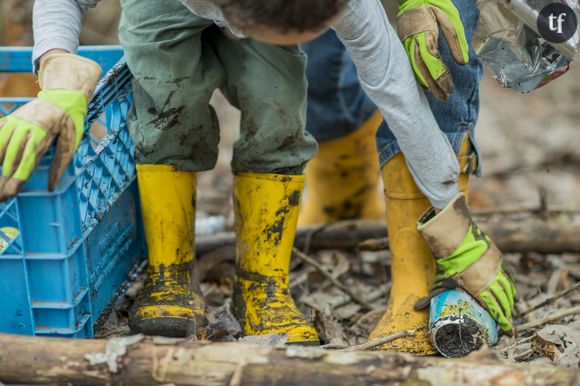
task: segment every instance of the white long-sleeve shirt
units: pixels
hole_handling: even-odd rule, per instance
[[[356,65],[362,87],[381,112],[395,135],[418,186],[436,208],[444,208],[458,192],[459,166],[454,152],[447,138],[439,128],[431,111],[423,91],[416,81],[404,48],[389,21],[379,0],[350,0],[345,10],[332,27],[351,55]],[[96,6],[100,0],[36,0],[34,6],[34,61],[50,49],[63,49],[74,53],[78,48],[80,30],[84,16],[88,9]],[[211,20],[221,27],[228,28],[235,35],[243,39],[244,35],[229,24],[218,7],[214,3],[204,0],[179,0],[197,16]]]

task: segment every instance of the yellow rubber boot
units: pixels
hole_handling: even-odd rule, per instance
[[[435,354],[436,350],[432,344],[429,333],[429,310],[416,311],[414,305],[420,298],[427,296],[435,278],[435,266],[434,259],[426,242],[416,228],[416,222],[425,211],[432,206],[416,185],[403,156],[400,152],[382,168],[385,190],[388,234],[392,257],[391,275],[392,284],[387,311],[370,335],[369,339],[375,339],[406,330],[418,330],[414,336],[396,340],[383,346],[379,349],[410,353],[416,355],[428,355]],[[458,157],[461,170],[459,188],[463,191],[467,190],[469,173],[474,165],[471,149],[470,141],[465,141]]]
[[[289,269],[299,210],[300,200],[304,184],[304,177],[272,174],[241,173],[234,178],[234,200],[236,215],[237,255],[236,261],[237,279],[234,289],[233,312],[240,322],[245,335],[262,335],[286,332],[288,344],[318,345],[319,341],[317,332],[307,321],[296,305],[289,292]]]
[[[149,264],[146,281],[131,310],[129,317],[129,323],[132,333],[139,333],[172,337],[184,337],[198,334],[200,328],[205,322],[204,302],[199,290],[199,283],[194,271],[194,232],[196,185],[196,174],[192,172],[176,171],[173,166],[163,165],[137,165],[137,171],[146,241],[149,255]]]
[[[307,190],[305,202],[300,214],[299,226],[304,226],[322,224],[338,220],[353,219],[384,220],[384,202],[378,189],[380,174],[378,156],[376,148],[375,134],[382,121],[382,115],[377,111],[361,128],[347,136],[320,144],[317,155],[309,161],[306,168]]]

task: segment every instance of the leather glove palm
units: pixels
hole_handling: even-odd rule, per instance
[[[70,54],[48,54],[42,62],[39,74],[39,81],[42,90],[35,99],[18,109],[12,114],[0,120],[0,161],[2,165],[2,175],[0,179],[0,202],[17,195],[51,145],[56,141],[55,153],[50,168],[48,186],[50,192],[55,189],[64,171],[71,160],[82,138],[84,131],[84,122],[87,112],[87,107],[101,73],[101,69],[95,62]]]
[[[439,53],[439,36],[441,32],[445,38],[455,61],[462,66],[469,62],[469,47],[459,12],[451,0],[403,0],[400,4],[398,16],[398,32],[409,57],[417,79],[422,86],[426,88],[440,100],[446,100],[452,92],[454,87],[452,78]]]

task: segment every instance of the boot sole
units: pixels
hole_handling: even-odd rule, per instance
[[[150,336],[161,336],[173,338],[185,338],[191,336],[198,336],[200,324],[192,320],[177,318],[157,318],[144,320],[129,325],[132,334],[142,334]]]

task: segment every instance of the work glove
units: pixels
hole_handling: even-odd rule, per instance
[[[459,12],[451,0],[401,0],[398,16],[398,33],[403,43],[411,62],[413,70],[419,83],[426,88],[436,97],[441,100],[446,100],[454,89],[453,81],[448,69],[442,61],[439,51],[439,35],[441,31],[449,46],[454,60],[461,65],[467,64],[469,60],[469,47]]]
[[[444,210],[436,215],[433,209],[426,212],[418,221],[418,229],[429,245],[436,261],[436,277],[434,285],[428,297],[420,299],[415,306],[416,310],[428,307],[431,299],[447,289],[460,288],[467,292],[472,296],[484,307],[497,322],[501,330],[508,335],[512,335],[512,312],[517,294],[516,288],[506,261],[502,258],[502,254],[492,240],[480,230],[471,218],[464,194],[459,194]]]
[[[54,190],[79,145],[84,132],[84,123],[87,113],[88,105],[102,71],[97,63],[73,54],[49,53],[42,61],[39,73],[39,82],[41,90],[37,97],[8,116],[0,119],[0,162],[2,166],[2,175],[0,179],[0,202],[17,195],[52,144],[56,141],[55,153],[50,167],[48,185],[49,192]]]

